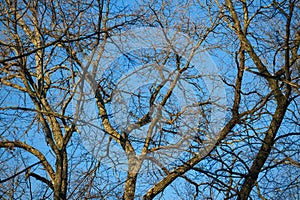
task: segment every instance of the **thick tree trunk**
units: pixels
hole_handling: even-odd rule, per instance
[[[128,172],[127,181],[126,179],[124,194],[123,199],[126,200],[133,200],[135,195],[136,184],[137,178],[138,173],[132,173]]]
[[[60,151],[60,155],[57,156],[56,161],[56,171],[54,185],[54,200],[63,200],[67,199],[67,175],[68,171],[67,154],[66,150],[65,149]]]
[[[134,200],[136,186],[137,178],[140,168],[142,164],[142,160],[141,162],[135,155],[130,155],[128,161],[128,170],[127,177],[125,185],[124,190],[123,200]]]

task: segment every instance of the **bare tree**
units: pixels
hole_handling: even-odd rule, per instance
[[[15,152],[15,148],[23,151],[8,157],[3,153],[3,160],[8,160],[13,169],[7,174],[3,173],[2,179],[22,170],[21,165],[25,169],[28,180],[12,184],[15,191],[24,190],[30,198],[46,197],[53,192],[53,199],[67,199],[69,171],[75,163],[69,161],[73,153],[68,154],[69,149],[74,152],[70,141],[76,129],[76,125],[71,113],[70,104],[74,94],[75,77],[78,70],[70,50],[82,51],[81,48],[88,49],[99,43],[109,32],[135,19],[126,10],[113,3],[101,1],[93,1],[85,3],[78,1],[66,1],[62,2],[56,1],[3,1],[1,5],[1,118],[1,138],[0,147]],[[33,194],[26,192],[37,185],[31,186],[30,177],[40,181],[47,187],[40,187],[41,191],[37,191]],[[38,160],[40,165],[31,170],[27,167]],[[4,189],[2,196],[6,198],[8,194]],[[111,7],[114,7],[114,13],[110,12]],[[11,179],[10,185],[16,179]],[[22,165],[16,163],[24,161]]]
[[[299,22],[299,2],[290,0],[279,2],[188,1],[180,2],[164,1],[124,3],[119,1],[101,0],[85,2],[79,1],[30,1],[5,1],[1,3],[0,70],[1,90],[0,114],[1,132],[0,137],[1,161],[0,197],[6,199],[22,198],[85,199],[151,199],[155,198],[210,199],[274,199],[278,197],[296,199],[299,192],[299,48],[300,41]]]

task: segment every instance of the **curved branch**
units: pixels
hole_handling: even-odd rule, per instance
[[[55,178],[55,173],[53,169],[45,157],[40,151],[33,147],[23,142],[17,141],[10,141],[6,140],[4,141],[0,141],[0,148],[3,148],[14,149],[15,147],[20,148],[30,153],[36,157],[42,164],[44,168],[48,174],[51,180],[54,180]]]
[[[37,162],[27,167],[19,172],[18,172],[15,174],[14,175],[2,180],[0,178],[0,183],[3,183],[10,180],[11,179],[12,179],[21,174],[25,172],[31,168],[41,163],[42,163],[42,161],[38,161],[40,162]]]

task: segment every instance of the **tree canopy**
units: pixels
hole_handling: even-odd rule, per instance
[[[186,1],[99,0],[33,1],[3,0],[0,5],[0,199],[145,199],[285,199],[299,199],[300,182],[300,124],[299,120],[300,70],[299,51],[300,39],[299,0],[265,1],[230,0],[220,1]]]

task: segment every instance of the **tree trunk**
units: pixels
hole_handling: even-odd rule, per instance
[[[247,200],[254,185],[262,168],[268,157],[272,149],[276,135],[283,119],[285,115],[288,106],[288,102],[286,99],[285,102],[280,104],[277,108],[275,112],[272,120],[262,145],[254,161],[240,190],[238,194],[238,200]]]
[[[128,170],[127,177],[125,185],[123,200],[134,200],[136,186],[137,178],[142,162],[134,155],[129,155],[128,164]]]
[[[60,155],[57,156],[56,161],[56,170],[54,186],[54,200],[63,200],[67,199],[67,178],[68,168],[67,157],[67,153],[65,149],[61,150],[60,151]]]

